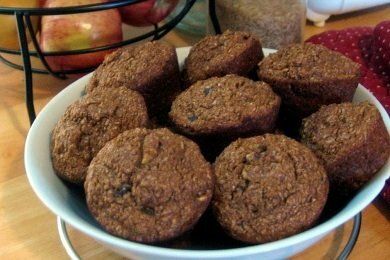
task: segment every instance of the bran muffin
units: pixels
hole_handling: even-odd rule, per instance
[[[387,162],[390,152],[390,144],[389,135],[379,112],[375,106],[366,102],[356,104],[350,103],[334,104],[322,107],[319,111],[304,119],[301,130],[302,142],[308,146],[317,156],[323,163],[329,177],[331,190],[340,195],[349,195],[361,187],[372,178],[377,171]]]
[[[309,44],[295,44],[284,48],[273,54],[271,54],[260,62],[258,73],[259,78],[272,86],[275,92],[281,96],[283,105],[291,112],[301,118],[307,116],[316,111],[323,105],[335,103],[351,102],[358,84],[360,75],[359,66],[348,58],[321,45]]]
[[[150,116],[154,116],[164,112],[168,112],[171,103],[174,97],[180,90],[180,75],[176,52],[174,48],[163,44],[159,42],[154,41],[137,45],[121,48],[106,57],[103,63],[96,70],[86,88],[87,94],[98,88],[115,88],[121,86],[137,91],[142,94],[146,102]]]
[[[170,118],[178,129],[185,134],[197,136],[211,135],[216,136],[235,136],[253,134],[259,134],[272,131],[278,114],[280,103],[280,98],[274,93],[269,85],[263,82],[256,82],[240,76],[234,75],[227,75],[223,77],[215,77],[205,80],[199,81],[183,92],[173,101],[171,110],[169,114]]]
[[[87,167],[92,159],[104,145],[108,141],[115,137],[122,132],[137,127],[144,127],[148,125],[148,117],[145,103],[141,95],[134,91],[129,90],[124,87],[120,87],[113,89],[109,89],[101,88],[91,93],[84,96],[79,100],[69,106],[64,114],[55,126],[51,136],[51,154],[53,166],[58,176],[72,183],[81,184],[84,182],[87,171]]]
[[[85,184],[86,200],[91,213],[102,226],[110,233],[131,240],[146,243],[150,243],[168,240],[178,236],[193,227],[207,208],[212,196],[215,181],[210,164],[203,158],[197,145],[188,139],[163,128],[152,130],[138,128],[124,132],[104,146],[90,164]]]
[[[312,226],[318,218],[327,200],[328,188],[328,180],[325,170],[317,158],[308,148],[294,140],[281,135],[266,134],[266,135],[237,140],[228,146],[216,160],[215,167],[216,183],[213,200],[213,209],[218,221],[228,234],[234,238],[249,243],[263,243],[273,241],[296,234]]]
[[[186,85],[189,86],[196,82],[196,81],[203,80],[216,76],[223,76],[229,74],[235,74],[243,76],[247,76],[255,69],[260,60],[264,57],[261,44],[259,39],[246,32],[234,32],[228,30],[221,35],[209,36],[206,37],[193,46],[188,56],[185,61],[184,70],[184,80]]]

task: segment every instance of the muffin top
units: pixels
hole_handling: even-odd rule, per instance
[[[317,112],[304,119],[302,124],[301,133],[303,142],[308,145],[311,149],[316,151],[317,156],[322,159],[326,158],[327,164],[339,160],[339,156],[343,156],[356,146],[365,143],[367,139],[377,126],[378,122],[383,123],[380,113],[375,106],[367,102],[351,103],[333,104],[323,107]]]
[[[85,178],[87,167],[92,159],[104,145],[108,141],[115,137],[122,132],[137,127],[146,127],[148,124],[148,118],[146,106],[142,96],[136,92],[123,87],[112,89],[98,89],[92,93],[86,95],[68,107],[66,111],[56,125],[52,133],[51,140],[51,150],[54,168],[60,176],[74,183],[82,183]]]
[[[151,92],[155,89],[149,89],[150,86],[153,86],[158,83],[165,71],[172,70],[173,67],[178,68],[177,58],[175,50],[173,47],[165,45],[156,41],[136,45],[133,45],[119,49],[107,56],[102,64],[96,70],[86,88],[86,92],[90,92],[97,87],[112,87],[125,86],[130,89],[138,91],[143,94],[147,94]]]
[[[263,59],[259,64],[259,74],[260,78],[269,79],[320,82],[324,80],[330,80],[335,79],[339,80],[355,78],[360,73],[358,64],[337,52],[328,49],[321,45],[306,43],[308,44],[295,44],[285,47]]]
[[[217,159],[215,163],[216,186],[213,201],[213,205],[218,221],[232,237],[250,243],[263,243],[279,239],[302,231],[312,225],[321,212],[327,199],[328,189],[328,180],[325,170],[316,157],[308,148],[294,140],[281,135],[268,134],[244,139],[239,139],[228,146]]]
[[[173,103],[169,116],[177,126],[183,129],[187,132],[201,134],[222,133],[228,131],[233,128],[241,127],[244,129],[250,124],[257,119],[273,114],[276,116],[280,105],[280,98],[274,93],[269,85],[263,82],[256,82],[240,76],[232,75],[228,75],[223,77],[214,77],[203,81],[199,81],[178,96]]]
[[[157,129],[153,130],[141,129],[134,129],[123,133],[108,143],[104,147],[93,160],[88,169],[88,174],[84,185],[88,206],[93,215],[105,229],[114,234],[132,240],[148,243],[167,240],[182,234],[194,225],[206,209],[213,193],[214,179],[210,164],[203,158],[197,145],[188,139],[173,133],[167,129]]]
[[[193,46],[185,62],[185,69],[186,69],[189,82],[193,83],[199,80],[206,79],[213,76],[223,76],[230,73],[244,75],[250,72],[263,57],[260,41],[249,33],[245,32],[236,32],[227,30],[222,35],[207,36]]]

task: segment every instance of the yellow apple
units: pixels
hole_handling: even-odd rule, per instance
[[[12,15],[0,15],[0,48],[15,49],[19,49],[18,35],[17,31],[16,18]],[[39,0],[20,0],[16,1],[12,0],[0,0],[0,7],[39,7]],[[38,25],[39,17],[36,16],[32,17],[32,22],[35,32]],[[30,36],[27,32],[28,40],[30,40]]]

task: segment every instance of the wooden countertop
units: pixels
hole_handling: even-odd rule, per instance
[[[68,259],[66,253],[60,242],[56,227],[56,218],[38,199],[30,187],[26,177],[23,162],[23,147],[29,127],[24,101],[23,74],[0,63],[0,259]],[[360,237],[349,259],[390,259],[390,207],[378,198],[363,211],[363,219]],[[390,17],[390,6],[374,8],[374,9],[333,17],[329,20],[323,28],[317,28],[309,24],[305,28],[305,38],[317,33],[327,30],[344,28],[352,26],[368,25],[372,26]],[[348,222],[327,236],[318,243],[295,257],[295,259],[311,259],[315,258],[330,259],[335,258],[344,246],[350,233],[352,223]],[[41,109],[51,98],[73,80],[58,80],[50,76],[34,75],[35,101],[37,112]],[[92,239],[69,227],[70,236],[76,249],[83,258],[92,258],[105,259],[109,257],[115,259],[121,258],[98,244]],[[190,45],[199,40],[192,36],[187,36],[177,32],[171,32],[165,37],[166,41],[178,47]]]

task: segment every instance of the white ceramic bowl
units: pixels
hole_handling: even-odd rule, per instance
[[[91,75],[89,74],[70,85],[51,100],[38,115],[28,134],[25,146],[25,167],[29,181],[33,189],[42,202],[55,214],[61,217],[65,222],[96,240],[107,247],[125,256],[133,258],[152,259],[256,259],[264,258],[269,259],[283,258],[291,256],[305,249],[315,243],[331,231],[351,218],[366,207],[379,193],[383,187],[386,179],[390,176],[389,161],[368,184],[364,186],[354,198],[338,213],[326,221],[312,228],[301,233],[275,242],[232,249],[216,250],[191,250],[173,249],[141,244],[125,240],[111,235],[103,230],[94,220],[88,211],[83,198],[79,193],[72,190],[57,177],[53,170],[49,151],[50,133],[56,123],[70,104],[80,98]],[[368,100],[379,109],[389,132],[390,126],[389,116],[379,102],[366,89],[359,85],[353,101],[359,101]],[[181,66],[188,53],[189,48],[178,48],[177,52]],[[273,51],[264,49],[265,55]]]

